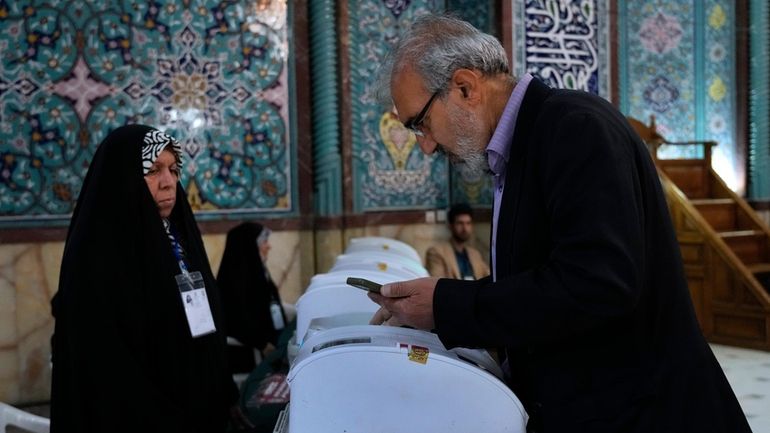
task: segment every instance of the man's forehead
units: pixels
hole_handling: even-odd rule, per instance
[[[426,95],[429,96],[420,77],[414,72],[404,70],[394,76],[391,85],[391,92],[394,111],[400,120],[404,121],[411,117],[416,116],[425,103]]]
[[[391,80],[391,91],[394,101],[399,102],[404,102],[402,101],[396,101],[401,97],[406,97],[405,99],[417,98],[424,93],[428,92],[424,85],[423,81],[419,75],[411,68],[406,68],[394,74]]]

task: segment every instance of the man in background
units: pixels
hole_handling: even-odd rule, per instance
[[[451,237],[449,241],[442,242],[429,248],[426,254],[426,266],[431,276],[445,278],[468,280],[474,280],[482,278],[490,274],[489,267],[483,259],[481,253],[475,248],[469,245],[473,235],[472,209],[468,204],[462,203],[451,207],[448,214],[448,225]]]

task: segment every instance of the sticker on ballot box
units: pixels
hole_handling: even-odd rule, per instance
[[[422,364],[426,364],[427,363],[430,351],[427,347],[420,346],[404,343],[398,343],[397,345],[402,352],[406,351],[408,360]]]

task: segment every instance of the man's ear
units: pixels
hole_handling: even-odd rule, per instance
[[[451,81],[451,87],[458,88],[464,102],[474,105],[480,102],[481,94],[481,75],[475,71],[467,69],[459,69],[453,73]]]

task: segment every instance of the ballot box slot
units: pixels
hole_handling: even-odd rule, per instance
[[[312,352],[314,353],[318,351],[332,347],[343,345],[354,344],[371,344],[371,337],[362,337],[360,338],[350,338],[335,340],[314,346]]]

